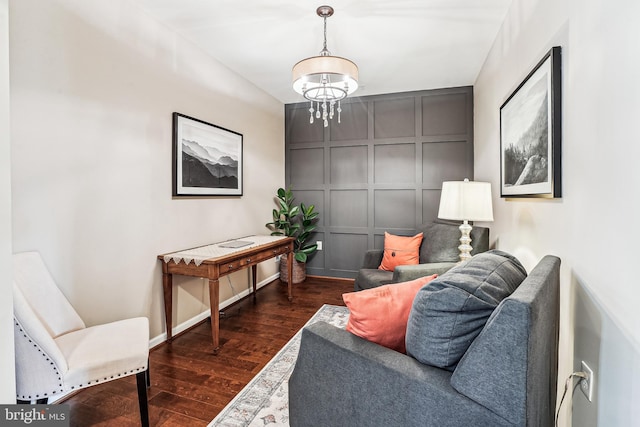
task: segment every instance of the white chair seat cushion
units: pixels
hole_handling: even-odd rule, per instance
[[[72,332],[60,336],[54,339],[67,360],[68,370],[64,375],[63,381],[66,390],[81,388],[91,384],[108,381],[147,369],[148,359],[149,326],[147,317],[138,317],[95,326]]]

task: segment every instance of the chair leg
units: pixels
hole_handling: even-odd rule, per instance
[[[146,371],[145,370],[146,384],[147,388],[151,387],[150,386],[150,368],[149,359],[147,365],[148,367]]]
[[[149,427],[148,401],[147,396],[147,387],[148,367],[147,370],[136,374],[137,386],[139,403],[140,411],[141,423],[142,427]]]
[[[48,398],[41,398],[43,399],[38,399],[34,402],[37,404],[47,404],[48,402]],[[17,399],[16,402],[18,404],[31,404],[31,401]]]

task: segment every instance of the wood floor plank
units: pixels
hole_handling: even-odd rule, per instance
[[[171,411],[175,412],[194,418],[207,422],[211,421],[219,411],[220,409],[213,405],[204,402],[170,393],[164,392],[160,392],[153,398],[149,400],[149,405],[164,408],[171,408]]]
[[[353,282],[348,280],[308,277],[304,283],[294,285],[292,302],[288,301],[287,287],[277,280],[258,290],[256,304],[249,297],[225,309],[220,321],[220,340],[222,347],[216,356],[212,351],[210,320],[205,321],[174,338],[171,344],[164,343],[150,351],[151,386],[148,390],[150,422],[151,426],[174,427],[202,427],[207,425],[268,362],[313,315],[323,304],[342,305],[342,293],[353,291]],[[139,412],[135,379],[132,376],[84,389],[62,402],[70,405],[70,425],[75,427],[102,426],[139,426]]]

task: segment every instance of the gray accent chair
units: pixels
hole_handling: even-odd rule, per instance
[[[393,272],[378,269],[383,257],[383,249],[368,250],[365,254],[362,266],[358,273],[354,283],[354,290],[357,291],[371,288],[391,283],[398,283],[413,280],[418,278],[435,274],[442,274],[457,264],[460,259],[458,250],[460,235],[459,224],[437,220],[419,228],[416,233],[423,232],[423,240],[420,247],[419,264],[397,266]],[[489,247],[489,228],[474,226],[471,232],[472,255],[487,251]]]
[[[503,299],[491,313],[483,329],[470,345],[453,371],[424,364],[413,358],[370,342],[322,321],[303,328],[298,359],[289,383],[290,426],[295,427],[317,426],[352,427],[377,425],[390,427],[497,426],[553,426],[556,401],[559,318],[559,280],[560,260],[553,256],[545,256],[513,293]]]

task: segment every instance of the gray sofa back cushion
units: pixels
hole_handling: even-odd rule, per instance
[[[516,425],[541,426],[552,426],[556,409],[557,363],[558,358],[560,265],[559,258],[547,255],[543,258],[513,294],[503,300],[492,314],[483,330],[473,343],[460,361],[451,378],[451,385],[458,391]]]
[[[420,263],[458,262],[460,252],[458,248],[461,235],[458,224],[437,221],[425,225],[417,231],[422,231],[424,237],[420,249]],[[484,227],[474,227],[471,232],[472,255],[487,251],[489,247],[489,229]]]
[[[420,290],[414,300],[408,322],[406,338],[407,354],[424,363],[452,371],[483,328],[489,317],[501,301],[512,293],[526,277],[526,270],[515,257],[499,250],[493,250],[475,256],[468,261],[453,268]]]

